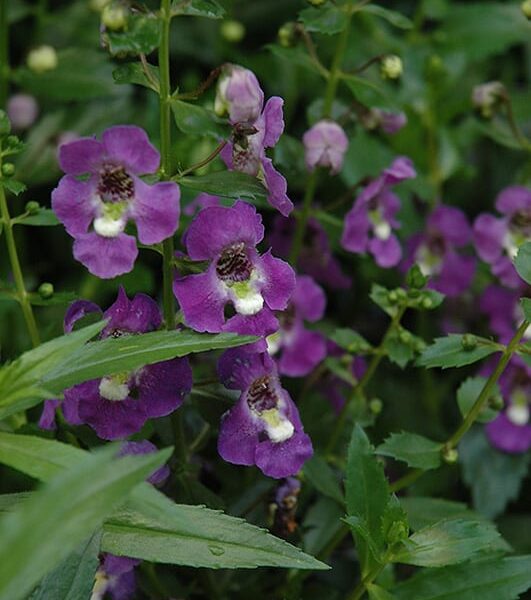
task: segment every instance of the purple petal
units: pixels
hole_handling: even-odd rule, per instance
[[[341,239],[341,243],[342,247],[351,252],[356,253],[361,253],[367,251],[368,241],[368,235],[370,227],[370,223],[365,206],[364,206],[357,200],[353,207],[345,216],[344,227]]]
[[[219,377],[224,386],[230,389],[245,390],[254,380],[266,375],[276,374],[275,363],[267,353],[256,352],[250,345],[245,345],[225,351],[220,358],[217,365],[217,369]]]
[[[476,248],[479,255],[485,262],[492,263],[496,261],[502,254],[503,241],[507,231],[507,225],[505,219],[498,219],[489,214],[480,214],[476,219],[473,226],[473,235]]]
[[[281,443],[273,443],[269,439],[259,443],[256,449],[255,456],[256,464],[262,471],[265,475],[275,478],[282,478],[297,474],[304,464],[313,454],[312,444],[310,438],[302,431],[296,431],[291,438]]]
[[[222,149],[219,155],[229,170],[231,170],[234,168],[233,163],[233,145],[229,140]]]
[[[504,413],[500,413],[495,420],[487,424],[485,428],[488,438],[495,447],[504,452],[517,454],[527,452],[531,447],[531,425],[516,425],[511,422]]]
[[[381,129],[387,134],[392,135],[396,133],[401,129],[407,124],[407,116],[402,112],[398,113],[394,113],[385,111],[380,111]]]
[[[153,453],[157,451],[157,447],[148,440],[143,440],[136,442],[131,441],[123,443],[117,456],[134,455],[141,455]],[[158,486],[163,484],[170,474],[170,470],[167,464],[154,471],[148,478],[147,481],[152,484]],[[125,557],[115,557],[118,558],[127,558]],[[135,559],[127,559],[130,560],[137,560]],[[109,572],[106,568],[106,572],[109,573]]]
[[[385,240],[377,238],[372,238],[369,242],[368,247],[370,252],[374,255],[376,263],[383,268],[388,268],[396,266],[400,261],[402,254],[400,243],[395,235],[391,235]]]
[[[519,276],[511,260],[505,256],[500,256],[491,266],[492,273],[506,286],[513,289],[519,289],[522,285],[523,281]]]
[[[87,173],[93,173],[98,170],[102,162],[103,158],[104,149],[102,144],[94,138],[90,138],[86,137],[77,139],[73,141],[63,144],[59,148],[59,163],[62,170],[69,175],[81,175]]]
[[[264,108],[263,114],[265,129],[265,133],[263,141],[264,147],[274,147],[277,143],[284,130],[283,109],[284,100],[280,97],[274,96],[267,101]]]
[[[180,190],[178,185],[172,182],[161,182],[154,185],[147,185],[141,180],[135,177],[135,198],[131,208],[131,216],[136,222],[138,237],[141,243],[148,245],[156,244],[173,235],[178,228],[180,209]]]
[[[101,336],[106,337],[110,335],[115,331],[135,333],[144,333],[158,329],[160,327],[162,320],[161,312],[156,302],[151,298],[145,294],[137,294],[131,302],[127,296],[123,287],[120,285],[118,293],[117,299],[105,312],[103,317],[109,320]]]
[[[400,199],[394,193],[389,190],[385,190],[379,195],[378,201],[383,218],[395,229],[400,227],[400,223],[394,218],[400,209],[401,205]]]
[[[432,212],[427,221],[428,228],[434,229],[441,234],[449,242],[458,247],[465,245],[470,241],[471,233],[471,229],[465,214],[458,208],[444,205],[440,205]]]
[[[223,85],[223,81],[226,77],[225,101],[229,104],[229,116],[231,123],[248,122],[254,122],[259,116],[263,106],[264,94],[256,77],[253,72],[237,65],[231,65],[227,68],[228,73],[223,75],[220,79],[221,88]]]
[[[307,321],[314,322],[319,320],[323,317],[326,305],[326,297],[323,290],[310,276],[304,275],[298,275],[296,281],[296,286],[292,298],[292,302],[300,316]]]
[[[110,554],[105,554],[102,567],[106,574],[113,576],[119,576],[132,570],[141,563],[141,560],[129,557]],[[133,445],[144,443],[144,442],[135,443],[131,442],[127,442],[122,446],[130,446],[131,451],[125,452],[120,451],[118,455],[129,454],[136,454],[138,453],[131,450]],[[153,452],[157,449],[153,446]],[[152,446],[148,441],[147,443]]]
[[[99,306],[92,302],[84,300],[79,300],[71,303],[65,314],[63,324],[64,322],[64,332],[68,333],[72,332],[75,323],[88,314],[93,313],[100,313],[103,317],[103,312]]]
[[[258,442],[258,436],[263,427],[256,418],[254,420],[245,401],[242,397],[233,408],[222,416],[218,439],[218,451],[221,457],[226,461],[235,464],[249,466],[255,464],[255,449]]]
[[[212,206],[220,206],[221,202],[220,197],[212,195],[205,193],[200,193],[197,197],[184,207],[183,211],[185,215],[193,217],[199,210]]]
[[[286,308],[290,298],[295,288],[295,273],[288,263],[280,259],[273,257],[270,250],[259,258],[258,267],[265,277],[265,281],[261,289],[262,296],[269,307],[274,310],[283,310]]]
[[[64,391],[64,398],[60,407],[64,417],[67,422],[72,425],[78,425],[83,424],[83,421],[79,415],[79,396],[74,385],[74,388],[70,388]],[[84,384],[80,384],[81,387]]]
[[[127,125],[112,127],[104,131],[102,135],[102,142],[105,152],[106,158],[118,164],[125,166],[128,171],[133,174],[138,175],[153,173],[158,170],[160,162],[160,155],[156,148],[151,144],[145,131],[137,126]]]
[[[58,219],[64,224],[67,231],[72,237],[86,233],[93,220],[97,215],[96,209],[93,205],[92,198],[96,191],[97,181],[95,176],[86,181],[79,181],[70,175],[65,175],[59,182],[58,186],[52,192],[52,208]]]
[[[186,324],[194,330],[202,332],[207,331],[212,333],[221,332],[225,321],[224,312],[225,305],[228,301],[228,295],[223,289],[217,277],[215,265],[213,263],[205,273],[190,275],[174,280],[173,289],[175,295],[183,312]]]
[[[138,252],[135,238],[123,233],[113,238],[105,238],[93,232],[76,237],[73,248],[74,258],[85,265],[92,274],[103,279],[109,279],[130,272],[133,268]]]
[[[134,570],[129,571],[124,573],[117,578],[109,580],[107,591],[110,595],[112,600],[133,600],[136,594],[136,580]]]
[[[236,333],[240,335],[253,335],[263,337],[270,335],[279,329],[279,323],[272,311],[269,308],[265,307],[254,315],[245,315],[237,314],[230,318],[223,327],[221,331]]]
[[[442,267],[440,272],[437,278],[430,282],[430,287],[439,291],[450,297],[456,297],[468,290],[472,282],[475,273],[476,263],[474,257],[462,256],[454,252],[447,252],[443,260]]]
[[[496,200],[496,207],[499,212],[510,217],[515,213],[522,211],[523,212],[531,211],[531,190],[522,186],[511,186],[501,191]]]
[[[303,142],[305,150],[305,160],[307,169],[311,171],[317,166],[330,167],[332,174],[337,173],[341,170],[343,163],[345,153],[348,147],[348,139],[343,129],[335,122],[329,119],[325,119],[318,122],[309,129],[303,136]]]
[[[56,410],[60,403],[60,400],[51,399],[53,400],[45,400],[44,403],[43,408],[38,424],[41,429],[48,430],[56,430],[56,423],[55,416]]]
[[[293,204],[287,195],[287,183],[285,178],[277,171],[273,165],[272,160],[264,156],[261,160],[264,175],[265,183],[269,193],[268,196],[268,202],[275,208],[285,217],[289,215],[293,209]]]
[[[325,339],[319,332],[305,330],[302,327],[294,332],[289,332],[292,333],[289,345],[283,345],[281,357],[278,362],[280,373],[293,377],[301,377],[308,374],[325,358],[327,351]]]

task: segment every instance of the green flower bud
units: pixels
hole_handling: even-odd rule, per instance
[[[442,451],[442,457],[444,461],[448,464],[455,464],[458,460],[459,454],[458,456],[458,451],[454,448],[449,448],[445,447]]]
[[[45,299],[49,299],[53,296],[54,292],[54,285],[48,282],[45,282],[40,285],[38,289],[38,293],[42,299],[47,300]]]
[[[383,408],[383,402],[378,398],[374,398],[370,400],[369,405],[369,409],[373,414],[377,415],[381,413]]]
[[[414,264],[407,273],[406,278],[406,282],[409,287],[415,289],[421,289],[427,284],[428,278],[422,272],[418,264]]]
[[[128,11],[124,6],[115,4],[107,4],[103,9],[101,16],[101,20],[106,29],[113,31],[117,31],[122,30],[126,27],[128,18]]]
[[[474,335],[470,334],[465,334],[462,339],[461,344],[463,349],[467,351],[474,350],[477,346],[477,339]]]
[[[521,9],[526,18],[531,20],[531,0],[524,0],[521,5]]]
[[[395,304],[398,300],[398,295],[396,290],[390,290],[388,294],[388,299],[390,303]]]
[[[402,330],[399,334],[400,341],[406,344],[410,343],[412,339],[412,336],[410,332],[406,330]]]
[[[490,398],[489,397],[488,405],[494,410],[498,411],[502,410],[504,406],[504,402],[502,397],[498,394],[496,394],[496,395]]]
[[[402,61],[400,57],[396,55],[389,55],[384,57],[381,61],[380,68],[381,75],[383,79],[389,79],[394,80],[400,78],[403,72],[403,65]]]
[[[227,20],[222,22],[220,29],[221,34],[223,38],[229,42],[233,43],[237,43],[241,41],[245,36],[246,31],[244,26],[241,22],[234,20]]]
[[[30,215],[35,215],[39,212],[40,208],[40,206],[38,202],[34,201],[30,201],[26,203],[25,207],[25,211]]]
[[[307,2],[311,5],[315,7],[319,7],[323,5],[328,1],[326,0],[307,0]]]
[[[279,44],[283,47],[291,47],[295,45],[297,40],[296,29],[296,23],[292,22],[288,22],[281,26],[278,31],[278,40]]]
[[[0,136],[5,136],[9,134],[11,130],[11,124],[6,112],[4,110],[0,110]]]
[[[13,163],[5,162],[7,163],[2,164],[1,173],[2,171],[2,176],[7,177],[11,177],[14,175],[15,171],[15,167]]]
[[[402,288],[397,288],[396,291],[397,296],[400,301],[402,301],[406,300],[407,296],[406,291]]]
[[[433,304],[433,302],[431,298],[427,296],[426,296],[422,298],[421,303],[422,308],[427,309],[428,309],[432,308]]]
[[[103,10],[112,0],[90,0],[89,7],[90,5],[91,10],[95,11],[96,12],[101,13]]]
[[[396,544],[406,539],[409,533],[409,529],[406,523],[402,521],[396,521],[391,524],[386,534],[386,539],[387,543],[391,546]]]
[[[28,68],[35,73],[42,73],[53,70],[57,67],[58,61],[57,53],[54,48],[48,45],[43,45],[30,51],[26,61]]]

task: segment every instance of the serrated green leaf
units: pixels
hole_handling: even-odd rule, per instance
[[[366,545],[371,554],[372,559],[378,563],[382,564],[381,547],[377,546],[365,521],[359,517],[355,516],[350,516],[342,519],[351,529],[356,538],[358,546],[361,538]]]
[[[224,139],[228,139],[231,133],[231,128],[227,121],[220,119],[212,112],[199,105],[172,99],[171,105],[176,125],[183,132],[189,134],[212,137],[218,141]]]
[[[364,12],[369,13],[384,19],[394,26],[398,28],[407,30],[413,28],[413,23],[410,19],[398,12],[387,9],[379,5],[370,4],[360,9]]]
[[[51,209],[44,208],[40,207],[37,214],[28,215],[16,218],[11,221],[13,225],[42,226],[54,226],[60,223],[55,214]]]
[[[353,354],[360,353],[365,353],[371,349],[371,346],[364,337],[352,329],[341,328],[336,330],[328,336],[332,341],[345,350]]]
[[[388,456],[407,463],[409,466],[426,470],[438,468],[441,463],[441,451],[443,444],[436,442],[417,434],[406,432],[393,433],[376,449],[376,453],[381,455]]]
[[[220,19],[224,17],[225,9],[215,0],[175,0],[172,4],[171,10],[173,15],[183,15],[205,17],[203,18]]]
[[[70,357],[68,361],[49,372],[41,379],[41,386],[53,393],[58,393],[74,384],[111,374],[135,369],[142,366],[194,353],[239,346],[256,340],[255,336],[240,336],[231,333],[213,334],[203,334],[188,330],[184,331],[160,331],[118,338],[111,337],[87,344]]]
[[[520,302],[524,313],[524,317],[526,320],[531,322],[531,298],[521,298]]]
[[[476,343],[475,347],[466,350],[463,346],[463,340],[464,336],[461,334],[451,334],[446,337],[435,339],[433,344],[427,347],[417,361],[420,366],[424,366],[428,368],[439,367],[443,368],[458,367],[474,363],[496,352],[503,350],[502,346],[496,344],[485,338],[474,336]]]
[[[464,416],[466,416],[476,401],[488,378],[479,377],[470,377],[463,382],[458,389],[457,394],[457,400],[460,412]],[[481,423],[486,423],[493,420],[497,416],[499,411],[492,409],[487,402],[478,416],[477,421]],[[500,391],[497,385],[493,388],[492,398],[500,395]]]
[[[159,71],[158,67],[152,65],[148,65],[150,77],[147,76],[143,66],[140,62],[130,62],[120,66],[113,70],[112,75],[115,83],[120,85],[127,84],[137,84],[148,88],[158,93],[159,91]]]
[[[403,547],[398,551],[393,553],[392,561],[419,566],[432,567],[441,567],[470,560],[481,554],[499,548],[500,535],[493,524],[487,521],[471,521],[455,518],[440,522],[417,531],[407,540],[403,541]]]
[[[396,587],[392,591],[397,600],[455,600],[515,600],[531,586],[531,556],[502,558],[498,557],[437,569],[430,569],[424,570]]]
[[[149,54],[159,45],[159,39],[160,21],[155,16],[151,15],[129,15],[128,30],[123,32],[108,32],[106,34],[109,44],[109,51],[114,55],[127,53],[136,54]]]
[[[434,524],[440,521],[454,518],[467,519],[477,521],[481,520],[482,516],[469,508],[465,503],[458,502],[437,498],[408,496],[401,498],[401,504],[407,513],[411,528],[415,531]]]
[[[517,271],[521,278],[531,285],[531,242],[527,242],[519,247],[518,253],[515,259],[515,267]]]
[[[396,329],[385,341],[384,347],[387,353],[389,359],[403,369],[408,363],[414,359],[417,353],[415,346],[420,346],[424,341],[402,328],[398,330]],[[403,331],[408,334],[408,341],[405,342],[402,338]]]
[[[305,477],[320,493],[333,499],[343,506],[344,502],[344,497],[335,474],[326,461],[319,454],[314,454],[314,456],[304,464],[303,471]]]
[[[329,5],[324,7],[310,7],[306,8],[299,13],[299,20],[303,23],[306,30],[310,32],[316,32],[331,35],[337,34],[345,28],[349,21],[349,18],[344,8],[340,6]]]
[[[172,450],[140,456],[115,457],[116,448],[112,446],[91,455],[87,454],[72,467],[55,477],[40,491],[26,501],[15,511],[4,516],[0,522],[0,597],[14,600],[25,598],[38,581],[72,552],[88,535],[101,526],[105,517],[111,513],[122,503],[134,487],[165,462]]]
[[[397,305],[390,302],[389,297],[389,290],[386,288],[378,284],[373,284],[371,287],[370,296],[371,300],[381,308],[388,314],[392,317],[396,315],[397,311]]]
[[[90,598],[94,584],[94,577],[99,565],[98,555],[100,551],[101,531],[98,531],[76,549],[55,569],[46,575],[37,588],[30,596],[28,600],[79,600],[85,598]]]
[[[267,196],[266,190],[259,180],[247,174],[235,171],[221,171],[200,176],[183,177],[178,180],[179,184],[184,187],[218,196],[233,198],[244,198],[261,203],[261,205],[268,206],[266,202]]]
[[[26,185],[18,180],[9,178],[0,178],[0,185],[2,185],[5,190],[17,196],[26,190]]]

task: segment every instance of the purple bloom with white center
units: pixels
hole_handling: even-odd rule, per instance
[[[332,289],[346,289],[350,287],[352,282],[350,278],[343,273],[339,261],[334,257],[327,233],[317,219],[309,218],[302,247],[297,265],[298,269],[307,274],[320,283]],[[273,220],[273,225],[268,234],[267,240],[276,254],[284,258],[289,256],[295,230],[296,221],[292,218],[286,219],[279,215]]]
[[[178,226],[180,207],[179,203],[180,193],[179,187],[174,182],[160,182],[153,185],[146,184],[139,176],[156,172],[160,163],[160,154],[150,142],[144,130],[135,126],[115,126],[104,131],[100,141],[94,138],[81,138],[63,145],[59,149],[60,166],[66,174],[52,193],[52,209],[74,240],[73,252],[76,259],[86,266],[91,273],[101,278],[112,278],[132,270],[138,251],[135,238],[124,232],[128,221],[134,220],[138,238],[142,244],[150,245],[158,243],[173,235]]]
[[[257,121],[263,108],[264,95],[259,83],[253,72],[238,65],[229,64],[224,66],[222,73],[218,81],[215,103],[215,112],[220,116],[229,115],[229,119],[232,124]]]
[[[157,447],[146,439],[138,442],[129,441],[123,443],[117,456],[134,455],[141,455],[153,453],[157,451]],[[154,471],[147,479],[148,482],[156,486],[162,486],[168,478],[170,474],[170,470],[168,465],[163,465]]]
[[[287,391],[283,389],[280,383],[274,361],[265,353],[252,352],[244,348],[237,348],[225,351],[218,364],[218,372],[221,380],[227,388],[241,390],[241,395],[235,406],[222,416],[218,444],[218,450],[222,458],[228,462],[240,465],[257,465],[265,475],[275,478],[281,478],[296,474],[313,453],[311,440],[304,432],[297,409]]]
[[[474,224],[474,240],[477,251],[481,259],[491,265],[492,273],[505,285],[512,288],[517,288],[522,285],[522,281],[513,265],[513,260],[522,244],[531,240],[531,189],[520,186],[513,186],[505,189],[499,194],[496,200],[496,208],[502,215],[501,219],[485,213],[478,216]]]
[[[408,255],[403,264],[403,269],[407,270],[416,262],[424,275],[430,276],[428,287],[441,292],[450,297],[459,296],[469,288],[475,273],[476,263],[474,257],[464,255],[457,251],[471,241],[471,228],[464,213],[456,207],[441,205],[434,209],[427,219],[424,233],[414,235],[408,241]]]
[[[134,568],[140,564],[141,560],[122,556],[118,556],[110,554],[103,554],[100,566],[95,575],[95,581],[91,596],[91,600],[102,600],[108,594],[114,600],[130,600],[135,596],[136,586]]]
[[[387,268],[395,266],[400,261],[402,254],[401,246],[397,238],[392,232],[400,226],[395,217],[400,208],[400,200],[389,188],[405,180],[416,177],[416,173],[411,160],[406,157],[398,157],[393,162],[391,166],[383,171],[381,175],[370,183],[357,198],[353,206],[345,218],[345,224],[340,244],[347,250],[356,253],[370,252],[380,267]]]
[[[285,179],[274,167],[272,161],[266,154],[266,149],[274,147],[277,143],[284,129],[283,110],[283,99],[279,97],[271,97],[266,103],[262,112],[263,92],[261,93],[258,114],[254,118],[255,104],[251,103],[254,109],[249,111],[249,94],[245,93],[241,95],[242,110],[238,109],[240,100],[236,95],[231,105],[231,113],[235,118],[230,117],[234,127],[233,139],[225,145],[220,155],[229,169],[245,173],[260,178],[268,191],[268,202],[284,216],[288,216],[293,208],[293,204],[287,195],[287,183]],[[243,116],[247,118],[240,120],[236,119]]]
[[[505,404],[504,410],[492,421],[485,426],[488,438],[494,447],[504,452],[515,454],[527,452],[531,447],[531,424],[530,420],[531,386],[531,367],[527,366],[518,356],[511,360],[504,373],[500,376],[499,385]]]
[[[209,207],[202,210],[193,220],[183,238],[189,257],[193,260],[210,262],[206,272],[178,278],[174,281],[174,291],[183,312],[186,324],[197,331],[219,332],[224,331],[263,336],[273,333],[280,326],[272,311],[285,310],[295,285],[295,276],[289,264],[272,256],[270,250],[260,257],[255,247],[263,238],[264,230],[261,217],[253,206],[238,200],[232,207]],[[227,319],[225,315],[225,306],[230,303],[236,314]]]
[[[335,122],[329,119],[323,119],[311,127],[303,136],[303,142],[305,150],[305,158],[306,166],[309,171],[313,171],[317,167],[329,167],[331,174],[336,174],[341,170],[343,163],[345,154],[348,148],[348,139],[343,129]]]
[[[139,431],[148,419],[166,416],[179,407],[192,386],[192,374],[187,358],[177,358],[148,365],[130,372],[123,372],[97,379],[90,380],[65,390],[61,407],[66,420],[72,424],[89,424],[100,438],[110,440],[120,439]],[[121,287],[116,302],[102,316],[109,321],[99,337],[119,337],[152,331],[160,327],[162,319],[158,306],[150,297],[139,293],[130,301]],[[85,301],[79,301],[72,304],[65,315],[65,332],[71,331],[75,322],[88,313],[102,311],[96,304]],[[53,426],[53,405],[46,403],[41,421],[44,425]]]
[[[295,289],[287,309],[283,312],[277,314],[281,329],[267,338],[268,353],[273,356],[279,352],[281,356],[277,359],[278,369],[281,374],[295,377],[304,376],[311,372],[326,356],[326,342],[323,336],[318,332],[305,329],[303,321],[316,322],[323,317],[326,305],[326,297],[321,287],[313,281],[311,277],[304,275],[298,275]]]

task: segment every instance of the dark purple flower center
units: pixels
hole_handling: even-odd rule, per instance
[[[427,246],[431,254],[437,256],[443,256],[446,252],[446,241],[442,235],[437,232],[432,232],[429,236],[427,242]]]
[[[522,210],[517,212],[512,215],[509,223],[509,227],[513,230],[520,232],[526,237],[531,237],[531,210]]]
[[[296,311],[294,306],[291,302],[284,311],[280,311],[276,313],[276,315],[280,323],[282,329],[286,331],[290,331],[293,327],[295,323]]]
[[[98,192],[101,199],[105,202],[114,202],[127,201],[132,199],[134,195],[134,184],[133,180],[126,171],[123,166],[108,164],[103,166],[100,172],[100,177],[98,187]]]
[[[278,404],[278,397],[276,393],[274,385],[269,376],[265,375],[253,381],[248,390],[247,395],[247,402],[250,409],[259,414],[263,413],[264,411],[276,408]]]
[[[245,244],[242,242],[224,249],[216,264],[216,272],[218,276],[222,281],[235,283],[249,280],[252,272],[253,266],[246,252]]]

